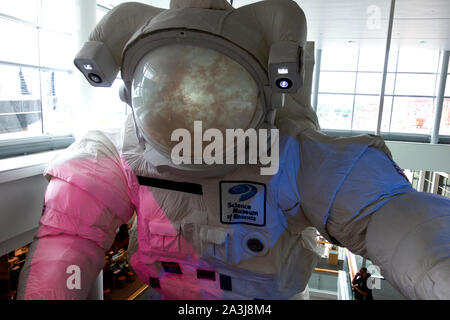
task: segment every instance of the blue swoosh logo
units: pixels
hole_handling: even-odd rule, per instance
[[[257,191],[257,188],[252,185],[246,184],[241,184],[232,187],[227,191],[231,194],[242,194],[242,195],[239,200],[240,201],[244,201],[249,199],[256,195]]]

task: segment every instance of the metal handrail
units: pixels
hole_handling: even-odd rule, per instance
[[[320,268],[315,268],[314,271],[321,272],[329,273],[334,274],[339,274],[339,271],[335,270],[326,269]]]
[[[355,257],[353,253],[352,253],[347,249],[346,248],[348,267],[349,267],[349,271],[350,279],[353,280],[357,272],[357,266]]]
[[[144,285],[141,287],[126,300],[134,300],[146,290],[148,289],[148,285]]]

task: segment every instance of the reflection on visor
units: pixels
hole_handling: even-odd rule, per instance
[[[193,133],[194,121],[202,121],[204,130],[211,128],[217,128],[223,132],[227,129],[241,128],[245,130],[256,125],[262,115],[258,102],[258,89],[256,83],[250,74],[239,64],[230,58],[214,50],[195,46],[177,44],[158,48],[152,51],[142,59],[135,71],[132,88],[132,102],[138,124],[148,140],[167,150],[172,148],[178,142],[170,142],[172,131],[182,128],[186,129]]]

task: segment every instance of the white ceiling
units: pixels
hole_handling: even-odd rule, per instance
[[[315,41],[319,46],[323,46],[350,41],[354,41],[354,45],[369,46],[384,45],[386,40],[390,5],[390,0],[296,0],[304,11],[308,22],[308,38]],[[450,0],[397,0],[395,9],[392,36],[394,47],[424,47],[439,50],[450,49]],[[380,17],[379,28],[369,29],[367,23],[371,15],[366,11],[374,6],[379,7]]]
[[[374,46],[385,46],[389,14],[390,0],[296,0],[305,13],[308,23],[308,39],[316,42],[317,47],[345,44],[351,46],[369,47]],[[425,48],[439,50],[450,50],[450,0],[396,0],[395,17],[392,36],[394,48],[399,47],[406,47]],[[141,0],[141,2],[160,7],[168,8],[170,0]],[[379,10],[379,24],[370,24],[370,29],[367,23],[374,20],[369,18],[372,14],[367,9]],[[234,0],[233,6],[238,7],[256,2],[252,0]],[[100,0],[101,3],[115,4],[126,1],[121,0]]]

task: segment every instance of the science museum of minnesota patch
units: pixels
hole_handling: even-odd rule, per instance
[[[220,188],[221,218],[221,223],[228,224],[246,224],[258,226],[265,226],[266,222],[266,187],[264,184],[245,181],[220,181]]]

